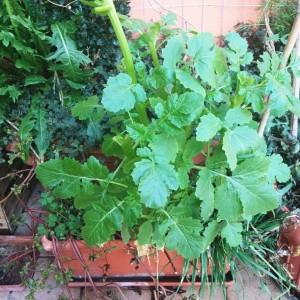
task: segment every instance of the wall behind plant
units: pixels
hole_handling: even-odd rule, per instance
[[[189,29],[193,30],[211,32],[218,36],[222,35],[231,30],[238,23],[256,22],[259,18],[260,13],[259,10],[261,8],[263,1],[261,0],[131,0],[131,17],[147,20],[155,20],[159,19],[161,15],[165,14],[170,11],[175,13],[177,15],[178,21],[177,25],[184,29]]]

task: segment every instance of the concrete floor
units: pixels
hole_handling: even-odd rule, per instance
[[[199,297],[188,291],[184,293],[175,295],[173,294],[166,297],[159,297],[153,293],[155,292],[149,289],[131,288],[124,288],[120,289],[114,288],[99,288],[98,292],[93,291],[91,288],[72,288],[68,290],[64,285],[57,284],[55,279],[56,273],[51,271],[51,275],[47,280],[43,288],[39,288],[34,295],[34,298],[28,298],[30,291],[28,288],[21,292],[0,292],[0,300],[72,300],[103,300],[164,300],[210,300],[223,300],[224,298],[221,290],[217,289],[210,299],[210,296],[207,288],[204,295]],[[227,300],[268,300],[275,299],[277,300],[298,299],[293,297],[281,296],[281,293],[275,284],[269,279],[264,280],[264,284],[262,284],[260,279],[245,270],[240,270],[238,278],[238,283],[228,289]],[[39,259],[37,270],[45,270],[49,263],[48,257]],[[36,272],[35,277],[35,281],[38,282],[41,277],[40,273]],[[69,293],[73,294],[71,299],[71,297]]]

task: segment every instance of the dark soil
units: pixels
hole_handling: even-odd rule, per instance
[[[23,246],[0,246],[0,285],[12,285],[21,284],[26,276],[28,275],[28,271],[25,271],[26,266],[30,265],[32,261],[32,254],[27,247]]]

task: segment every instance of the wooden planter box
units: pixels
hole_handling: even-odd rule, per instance
[[[16,228],[16,224],[12,221],[22,213],[24,209],[24,205],[26,205],[32,192],[32,188],[35,183],[35,179],[33,179],[23,188],[19,198],[22,199],[22,204],[13,192],[4,202],[0,204],[0,234],[12,234]],[[24,172],[22,177],[8,177],[0,181],[0,200],[4,199],[10,192],[12,187],[15,185],[17,186],[24,180],[24,176],[28,174]],[[23,164],[21,160],[15,160],[13,164],[11,165],[5,163],[0,165],[0,178],[5,176],[13,171],[17,171],[30,168],[27,165]]]
[[[71,270],[74,278],[74,282],[69,283],[69,287],[82,286],[92,286],[88,279],[90,275],[95,286],[102,286],[106,285],[110,282],[122,286],[155,286],[157,277],[159,279],[159,284],[166,286],[178,286],[181,280],[181,276],[184,266],[184,259],[173,251],[153,251],[146,256],[138,257],[136,248],[133,242],[126,244],[119,240],[112,241],[108,242],[101,247],[88,247],[84,241],[78,241],[72,240],[53,242],[43,236],[42,241],[44,249],[53,253],[58,261],[62,270]],[[182,286],[192,285],[192,282],[183,282]],[[189,267],[188,274],[192,274],[193,265]],[[232,279],[229,274],[228,279],[228,284],[232,284]],[[199,281],[194,285],[200,286]],[[229,265],[227,269],[229,272]]]
[[[16,252],[12,251],[13,252],[9,254],[10,256],[9,260],[13,261],[14,260],[20,264],[20,268],[24,267],[23,261],[19,260],[24,259],[31,262],[31,266],[35,265],[34,264],[34,258],[33,254],[34,254],[33,240],[32,236],[0,236],[0,249],[8,246],[11,247],[15,247]],[[0,292],[22,291],[26,288],[22,285],[21,278],[17,282],[2,284],[0,279]],[[4,266],[3,262],[0,258],[0,275],[2,273],[1,270]],[[27,273],[28,278],[33,277],[34,271]],[[16,258],[21,256],[23,258]],[[1,258],[1,254],[0,257]]]

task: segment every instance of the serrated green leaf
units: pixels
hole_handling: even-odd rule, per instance
[[[205,98],[206,94],[205,90],[202,86],[200,82],[186,71],[185,71],[178,69],[176,71],[176,77],[185,88],[190,89],[190,90],[199,94],[204,98]]]
[[[150,144],[150,146],[157,162],[174,162],[175,159],[179,149],[179,146],[176,140],[172,137],[167,136],[163,134],[159,135],[154,136]]]
[[[196,139],[199,141],[208,141],[212,139],[218,132],[221,129],[223,125],[222,121],[211,113],[208,114],[201,117],[200,122],[196,130]]]
[[[172,94],[166,102],[159,103],[155,106],[155,110],[158,115],[159,112],[159,118],[165,120],[160,126],[164,127],[167,134],[171,135],[173,130],[176,136],[178,133],[178,129],[191,124],[201,112],[203,108],[204,100],[201,95],[193,92],[187,92],[180,95]],[[157,108],[160,105],[160,110],[158,113]]]
[[[187,47],[188,45],[187,54],[190,55],[193,59],[196,72],[204,82],[208,83],[210,86],[214,87],[216,84],[216,79],[214,67],[214,61],[216,52],[215,51],[214,40],[213,36],[209,33],[199,33],[188,40]]]
[[[210,245],[214,240],[220,232],[221,228],[221,225],[215,220],[211,220],[213,221],[209,222],[205,229],[203,233],[203,247],[202,251],[205,251]]]
[[[50,39],[51,44],[57,48],[55,52],[48,56],[47,60],[54,60],[63,64],[63,68],[62,68],[64,72],[69,74],[71,78],[80,79],[80,76],[83,76],[83,72],[80,68],[80,64],[89,64],[91,61],[88,56],[84,55],[81,51],[78,50],[74,41],[70,36],[69,31],[70,33],[69,23],[56,23],[51,25],[52,35]]]
[[[75,160],[70,158],[65,158],[62,160],[50,160],[38,166],[36,170],[36,174],[41,183],[46,187],[51,188],[58,197],[65,198],[70,198],[76,196],[81,190],[81,186],[97,182],[101,186],[106,186],[109,181],[111,185],[115,184],[119,186],[125,186],[117,182],[111,181],[108,178],[108,171],[106,167],[100,164],[100,162],[94,157],[89,157],[86,163],[82,164]]]
[[[156,208],[163,207],[167,204],[169,193],[170,195],[171,190],[178,190],[178,177],[176,172],[173,166],[167,163],[157,163],[148,159],[143,159],[140,161],[135,163],[135,167],[132,173],[132,176],[135,183],[138,184],[138,189],[141,196],[142,201],[147,207]]]
[[[164,60],[163,65],[172,75],[175,70],[177,64],[180,60],[181,62],[181,57],[183,53],[184,47],[184,42],[182,37],[178,36],[173,36],[168,40],[167,44],[163,50],[162,51],[162,56]]]
[[[165,246],[170,250],[174,250],[185,258],[188,259],[199,257],[202,250],[202,239],[199,232],[203,229],[199,219],[193,219],[190,217],[184,216],[181,209],[174,208],[169,212],[163,210],[164,214],[167,216],[167,220],[160,225],[159,226],[160,233],[163,237],[165,234]]]
[[[246,53],[248,49],[248,45],[247,40],[241,37],[238,33],[234,32],[230,32],[226,35],[225,39],[228,43],[229,47],[236,52],[241,54],[242,55],[246,54]]]
[[[225,119],[226,125],[230,127],[231,126],[236,124],[240,125],[249,123],[252,119],[252,115],[250,111],[246,109],[244,109],[240,107],[236,107],[236,108],[229,109],[226,114]]]
[[[241,219],[243,214],[243,208],[236,191],[231,184],[226,183],[225,181],[223,184],[217,186],[215,196],[215,207],[218,211],[218,219],[223,220],[225,220],[229,222],[234,221],[232,222],[237,221]]]
[[[103,109],[103,107],[99,104],[99,100],[97,96],[90,96],[87,101],[82,101],[76,104],[75,105],[72,109],[72,115],[79,118],[79,120],[87,120],[91,118],[94,120],[101,120],[104,114]]]
[[[115,113],[124,111],[128,111],[132,110],[137,102],[143,102],[146,100],[146,96],[145,92],[142,87],[138,84],[133,84],[130,76],[124,73],[121,73],[116,76],[108,78],[107,87],[103,90],[102,105],[109,111]]]
[[[237,164],[237,154],[244,151],[257,149],[261,143],[261,139],[255,130],[249,127],[245,126],[240,126],[242,127],[237,127],[232,130],[227,130],[223,138],[223,149],[225,152],[231,170],[234,170]]]
[[[25,80],[24,86],[34,85],[43,83],[47,82],[46,78],[42,77],[44,76],[38,75],[30,75],[32,76],[27,76]]]
[[[151,238],[153,229],[152,224],[150,221],[147,221],[140,225],[138,235],[138,243],[141,245],[150,244],[151,242]]]
[[[287,182],[291,177],[291,175],[290,168],[284,163],[282,157],[278,154],[272,154],[274,155],[270,156],[270,166],[268,175],[269,181],[270,183],[274,183],[276,180],[281,183]]]
[[[202,199],[201,206],[201,216],[205,222],[206,221],[207,221],[213,212],[215,206],[214,203],[214,187],[212,182],[212,178],[208,169],[206,168],[205,168],[199,171],[199,177],[196,184],[196,189],[195,194],[201,201]]]
[[[88,210],[84,215],[84,221],[85,225],[82,229],[82,235],[87,244],[91,246],[99,245],[112,239],[113,234],[117,231],[121,229],[122,219],[123,219],[120,207],[123,203],[123,201],[119,202],[116,206],[117,199],[107,197],[106,201],[104,201],[99,205],[94,205],[92,210]]]
[[[17,85],[7,85],[4,87],[0,87],[0,96],[7,95],[9,95],[12,99],[14,102],[18,99],[21,94],[20,90],[15,86]]]
[[[227,223],[227,225],[222,229],[221,234],[222,238],[226,240],[226,241],[231,247],[235,247],[239,246],[242,242],[242,237],[241,232],[243,231],[243,227],[241,223]]]

